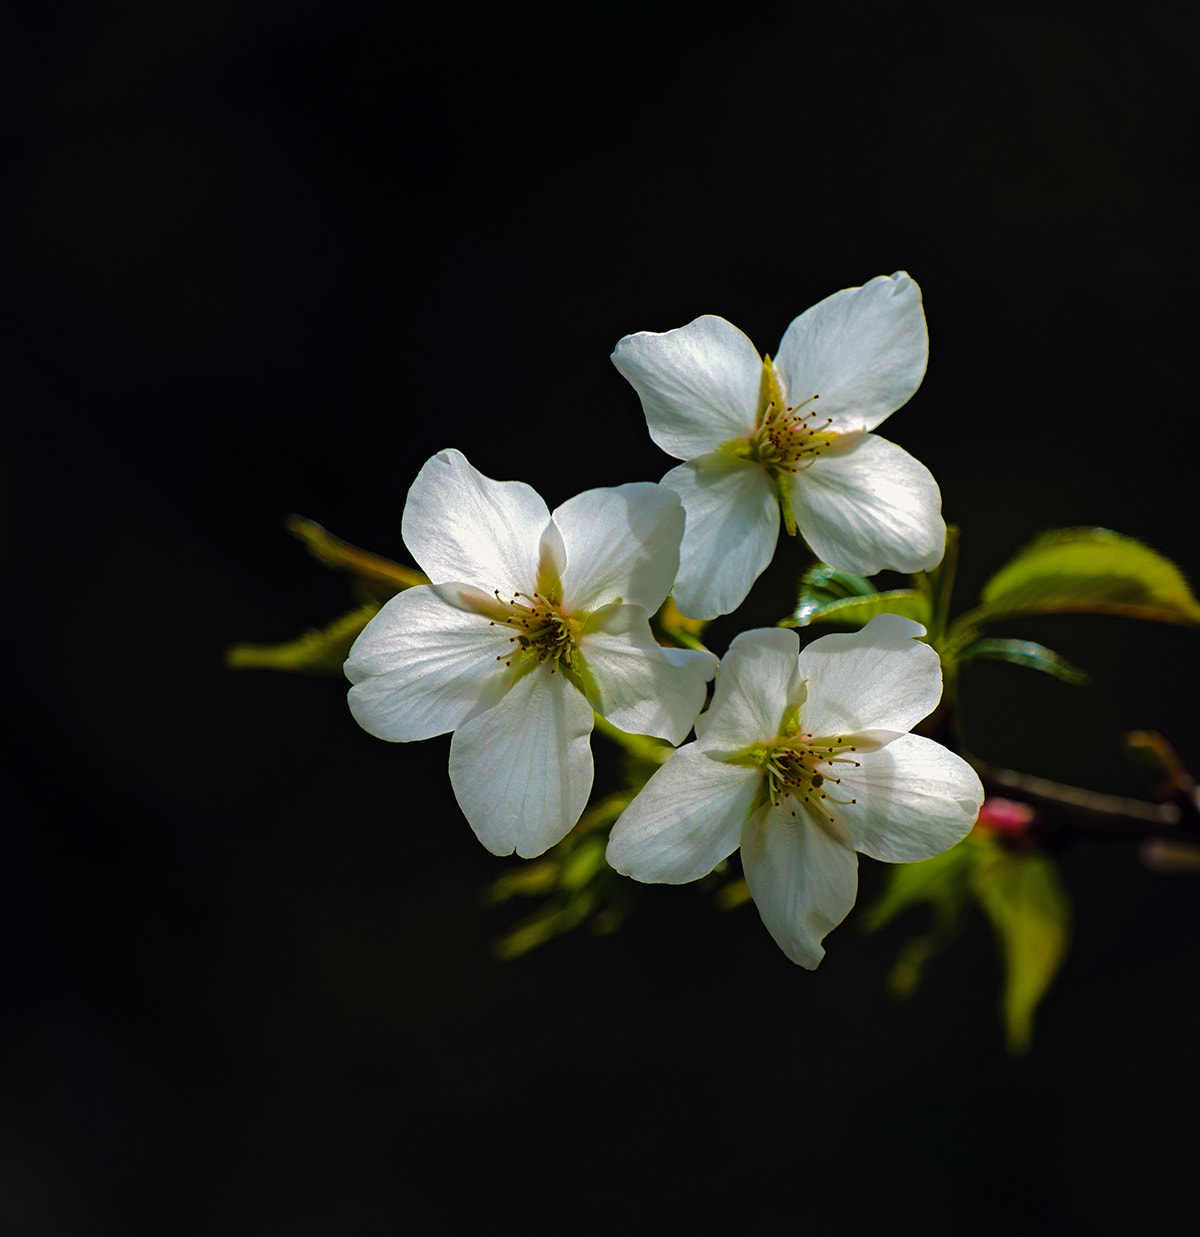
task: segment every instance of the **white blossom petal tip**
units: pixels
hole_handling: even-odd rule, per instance
[[[781,629],[756,629],[737,636],[719,667],[712,705],[697,724],[698,740],[672,755],[617,822],[610,843],[610,861],[620,870],[642,881],[694,880],[730,851],[737,833],[747,883],[769,932],[791,960],[812,969],[823,956],[822,938],[852,909],[857,887],[857,851],[886,861],[907,861],[939,853],[963,838],[973,824],[983,797],[978,778],[966,762],[935,742],[907,733],[912,725],[936,706],[942,690],[938,655],[922,641],[922,625],[893,615],[880,615],[855,634],[820,637],[798,653],[796,633]]]
[[[539,494],[521,482],[497,482],[479,473],[459,451],[447,448],[424,464],[410,492],[401,524],[407,546],[434,583],[398,594],[364,629],[346,662],[351,712],[366,731],[390,741],[413,741],[453,730],[449,773],[460,807],[485,846],[499,854],[537,855],[564,837],[581,815],[591,789],[592,695],[615,722],[680,742],[704,705],[705,684],[715,670],[715,658],[668,658],[650,636],[648,617],[670,590],[685,521],[677,495],[653,483],[586,492],[550,514]],[[595,614],[622,611],[620,624],[592,623]]]

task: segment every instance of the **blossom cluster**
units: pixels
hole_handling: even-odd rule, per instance
[[[616,345],[613,362],[638,392],[653,441],[682,462],[656,483],[636,482],[580,494],[553,510],[524,482],[490,480],[455,449],[442,450],[424,465],[410,489],[401,524],[405,544],[431,582],[395,595],[362,632],[345,663],[352,715],[374,736],[403,743],[452,732],[448,773],[461,810],[483,844],[498,855],[539,856],[579,821],[592,789],[591,731],[597,714],[620,731],[659,738],[676,748],[615,823],[607,848],[610,866],[638,881],[680,883],[701,878],[739,847],[746,881],[766,927],[790,959],[812,969],[823,957],[822,938],[847,915],[856,897],[858,852],[889,862],[926,858],[957,843],[973,825],[983,796],[977,776],[959,756],[909,731],[938,705],[942,686],[939,659],[916,622],[881,614],[855,634],[825,636],[800,649],[796,632],[778,627],[742,632],[721,659],[701,648],[664,648],[653,636],[650,620],[668,598],[689,618],[708,619],[736,610],[774,554],[780,522],[834,568],[857,573],[928,570],[939,563],[946,539],[937,484],[922,464],[873,431],[916,392],[926,368],[927,335],[919,288],[900,272],[832,295],[791,322],[773,360],[726,320],[708,315],[672,332],[628,335]]]

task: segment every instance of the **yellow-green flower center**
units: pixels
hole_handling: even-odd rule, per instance
[[[755,431],[749,442],[749,455],[778,478],[796,473],[808,467],[825,450],[834,443],[838,435],[828,431],[832,418],[821,420],[814,405],[819,399],[819,393],[814,393],[793,406],[787,402],[777,373],[770,358],[766,356],[763,363]]]
[[[814,406],[820,394],[814,393],[794,405],[788,403],[770,357],[764,359],[754,432],[747,436],[726,441],[717,449],[736,458],[752,461],[763,468],[773,480],[787,533],[794,536],[798,530],[796,518],[792,508],[792,482],[795,475],[810,466],[818,456],[835,445],[842,435],[829,429],[833,422],[831,416],[821,420]]]
[[[493,591],[501,610],[500,616],[489,625],[499,623],[515,628],[516,634],[510,637],[510,643],[516,647],[496,658],[510,668],[516,662],[535,660],[539,663],[551,662],[551,673],[556,673],[558,662],[567,670],[572,669],[572,657],[575,650],[579,624],[537,590],[533,594],[515,593],[507,602],[497,589]]]
[[[795,407],[773,399],[768,402],[752,439],[751,455],[770,471],[796,473],[808,467],[837,437],[826,431],[833,418],[818,419],[817,411],[809,406],[820,398],[816,393]]]
[[[838,766],[859,766],[860,762],[852,757],[858,747],[845,736],[816,738],[809,733],[798,733],[762,752],[761,758],[772,804],[777,807],[788,806],[791,815],[796,816],[798,806],[805,806],[832,821],[833,817],[828,810],[828,804],[850,804],[857,801],[853,798],[838,798],[835,792],[842,779],[835,774]],[[785,804],[785,800],[792,800],[795,805]]]

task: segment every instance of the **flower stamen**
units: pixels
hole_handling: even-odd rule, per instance
[[[531,594],[517,592],[506,602],[498,590],[493,590],[496,600],[505,612],[498,620],[492,620],[489,625],[499,622],[517,629],[517,634],[508,639],[516,648],[495,658],[510,668],[515,659],[534,657],[539,663],[551,662],[551,674],[556,673],[559,662],[570,671],[576,636],[576,624],[538,590]]]
[[[832,822],[836,818],[828,811],[827,804],[847,805],[856,803],[856,798],[839,798],[828,788],[840,786],[841,778],[833,774],[833,765],[860,766],[861,762],[848,755],[857,751],[857,746],[844,736],[816,740],[812,734],[803,732],[794,735],[765,754],[764,766],[771,803],[776,807],[784,806],[784,799],[790,797],[796,801],[796,806],[806,806]],[[790,808],[790,816],[797,816],[797,808]]]
[[[817,422],[817,410],[810,407],[820,396],[815,394],[795,406],[787,405],[780,399],[773,398],[768,401],[752,441],[752,454],[765,467],[795,474],[809,467],[818,456],[832,444],[837,435],[827,431],[833,420],[830,416],[822,422]]]

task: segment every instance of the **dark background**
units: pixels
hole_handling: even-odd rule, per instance
[[[7,20],[3,72],[3,475],[8,737],[0,877],[0,1231],[19,1236],[443,1233],[482,1226],[542,1231],[1077,1232],[1192,1232],[1196,1193],[1197,883],[1146,872],[1130,847],[1074,847],[1062,860],[1076,904],[1076,944],[1023,1063],[1003,1055],[993,943],[978,919],[907,1005],[885,996],[885,973],[919,914],[874,937],[847,921],[812,975],[789,965],[749,908],[722,915],[691,889],[646,890],[629,925],[607,938],[582,930],[514,964],[495,961],[489,946],[523,907],[483,907],[480,892],[505,866],[482,850],[457,812],[444,771],[448,740],[392,748],[352,724],[340,682],[224,670],[229,643],[285,639],[340,614],[351,596],[282,531],[289,510],[397,558],[406,487],[431,452],[453,444],[487,475],[531,481],[553,506],[583,488],[658,477],[671,464],[647,438],[636,398],[606,358],[620,335],[721,313],[772,352],[789,319],[828,293],[904,267],[923,285],[933,348],[925,386],[884,431],[933,469],[963,539],[960,605],[1018,544],[1046,526],[1100,523],[1146,539],[1200,579],[1194,515],[1197,30],[1190,5],[649,4],[532,12],[370,3],[369,0],[34,5]],[[1196,633],[1106,619],[1024,626],[1095,675],[1084,690],[1004,667],[979,667],[965,682],[969,735],[981,755],[1113,792],[1144,793],[1118,754],[1123,729],[1156,726],[1198,767]],[[714,645],[783,613],[799,559],[783,556]],[[863,892],[878,889],[881,867],[863,861]]]

